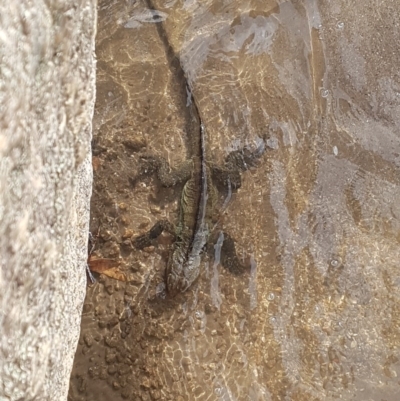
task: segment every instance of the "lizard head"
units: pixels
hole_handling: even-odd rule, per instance
[[[185,260],[182,256],[182,250],[178,248],[169,258],[166,271],[166,285],[168,294],[173,297],[180,293],[185,292],[193,283],[199,275],[200,271],[200,256],[190,258]]]

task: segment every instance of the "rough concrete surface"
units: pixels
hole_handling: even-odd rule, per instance
[[[30,2],[2,2],[0,6],[0,263],[0,400],[66,400],[70,372],[79,334],[80,317],[86,286],[85,267],[87,252],[87,236],[92,176],[90,158],[91,121],[94,103],[95,81],[94,43],[96,20],[96,0],[79,0],[47,1],[34,0]]]

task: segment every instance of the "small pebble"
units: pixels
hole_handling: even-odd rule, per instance
[[[161,212],[161,211],[160,207],[156,206],[155,207],[154,205],[150,207],[150,211],[154,214],[160,214]]]
[[[150,246],[143,248],[143,251],[148,253],[150,254],[154,252],[155,248],[154,246]]]
[[[122,238],[125,240],[132,237],[133,235],[133,230],[129,229],[126,229],[126,227],[122,235]]]
[[[144,229],[148,227],[149,225],[149,221],[147,220],[139,224],[139,229]]]
[[[110,284],[105,287],[105,288],[108,294],[111,295],[114,293],[114,288],[112,284]]]
[[[85,333],[84,336],[84,341],[87,346],[88,347],[90,348],[93,344],[94,340],[91,334],[87,333]]]
[[[123,210],[127,210],[127,204],[123,202],[122,202],[118,205],[119,209]]]

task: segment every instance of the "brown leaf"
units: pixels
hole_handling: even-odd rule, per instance
[[[112,259],[104,258],[97,258],[90,256],[88,262],[90,270],[94,272],[100,273],[104,273],[104,271],[114,268],[119,266],[120,262],[116,260]]]
[[[118,268],[111,268],[113,269],[106,270],[101,273],[113,279],[114,279],[125,282],[129,281],[125,273],[124,273]]]
[[[126,274],[117,267],[121,264],[118,260],[103,258],[89,257],[88,264],[91,271],[102,274],[114,279],[125,282],[129,280]]]
[[[92,159],[92,166],[94,171],[97,171],[99,167],[100,167],[102,163],[99,157],[93,156]]]

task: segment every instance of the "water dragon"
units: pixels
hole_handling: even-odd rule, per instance
[[[145,175],[155,172],[164,187],[169,187],[180,183],[184,183],[180,201],[179,220],[176,226],[165,220],[158,221],[148,232],[132,240],[133,246],[140,250],[149,245],[164,231],[169,232],[174,238],[174,242],[171,248],[165,272],[165,281],[167,293],[172,296],[187,290],[199,276],[202,253],[208,244],[211,231],[215,221],[218,192],[222,190],[235,191],[241,186],[241,173],[255,165],[266,149],[264,140],[253,150],[247,147],[229,153],[225,159],[225,164],[221,167],[207,161],[206,154],[206,131],[199,108],[181,62],[170,43],[162,22],[158,21],[156,24],[159,35],[163,42],[170,66],[182,83],[182,92],[187,95],[187,113],[186,128],[190,150],[191,158],[175,169],[171,169],[166,160],[160,157],[149,155],[142,155],[141,165],[138,172],[130,181],[134,184]],[[221,250],[221,264],[234,274],[241,274],[246,268],[236,254],[234,241],[227,233],[223,233],[224,239]],[[151,0],[146,0],[150,9],[155,10]]]

